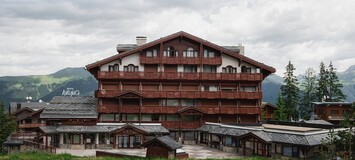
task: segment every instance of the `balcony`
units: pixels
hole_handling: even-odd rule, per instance
[[[196,98],[215,99],[219,98],[228,99],[261,99],[262,97],[262,93],[260,92],[246,92],[230,91],[226,92],[220,91],[137,91],[142,94],[144,98]],[[97,92],[97,97],[102,98],[104,97],[109,98],[114,98],[121,93],[125,92],[126,91],[114,90],[100,90],[98,91]]]
[[[172,56],[168,56],[158,57],[160,56],[152,57],[147,57],[143,54],[141,55],[140,56],[140,64],[161,64],[159,63],[166,64],[200,64],[201,62],[201,58],[199,57],[190,57]],[[222,63],[222,59],[219,55],[219,57],[209,58],[202,58],[203,64],[214,65],[221,65]]]
[[[203,64],[216,65],[221,65],[222,63],[222,59],[219,55],[219,57],[209,58],[205,58],[205,57],[201,60],[203,60]]]
[[[104,71],[99,71],[98,75],[98,79],[101,80],[116,80],[120,79],[129,80],[135,79],[133,80],[190,80],[198,80],[225,81],[261,81],[263,77],[261,73],[208,73],[200,72],[196,73],[186,72],[128,72],[118,71],[114,72]]]
[[[160,62],[160,57],[147,57],[144,55],[140,55],[140,63],[143,64],[159,64]]]
[[[161,121],[162,126],[163,126],[168,129],[195,129],[200,127],[205,123],[202,121]]]
[[[184,108],[183,106],[141,106],[143,107],[135,106],[124,106],[120,107],[117,105],[99,105],[98,110],[99,113],[135,113],[156,114],[177,114],[179,109]],[[216,106],[200,106],[196,108],[198,108],[202,110],[208,114],[261,114],[261,108],[259,107],[251,107],[223,106],[220,107]],[[109,108],[113,108],[111,110],[107,109]]]
[[[334,115],[330,115],[329,117],[328,115],[328,120],[334,120],[335,121],[344,120],[344,116]]]
[[[36,128],[41,126],[45,126],[47,124],[41,123],[29,123],[25,124],[19,124],[19,128]]]

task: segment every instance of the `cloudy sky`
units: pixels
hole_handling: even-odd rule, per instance
[[[254,0],[197,0],[155,1],[133,0],[122,1],[112,0],[92,1],[94,0],[56,1],[0,0],[0,76],[31,75],[40,75],[52,73],[66,67],[81,67],[117,53],[114,47],[119,43],[135,43],[135,36],[140,35],[147,36],[149,41],[180,31],[184,31],[220,45],[236,45],[241,42],[246,48],[247,56],[271,66],[277,69],[276,74],[282,75],[288,62],[292,61],[296,68],[296,74],[302,74],[309,66],[318,70],[319,63],[323,61],[328,65],[331,60],[338,71],[344,71],[351,65],[355,65],[355,1],[347,0],[284,0],[274,1],[266,0],[262,1]]]

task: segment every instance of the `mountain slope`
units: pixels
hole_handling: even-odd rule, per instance
[[[97,81],[83,68],[66,68],[59,71],[49,75],[42,75],[20,76],[14,76],[0,77],[0,101],[5,101],[7,105],[11,101],[25,101],[25,97],[32,96],[33,101],[41,99],[45,101],[49,101],[52,97],[57,95],[61,95],[63,89],[70,88],[78,89],[81,93],[81,95],[93,95],[93,90],[97,89]]]
[[[277,97],[277,96],[280,91],[280,87],[281,87],[283,82],[283,78],[277,75],[269,75],[262,83],[263,97],[263,101],[268,102],[275,104]],[[346,71],[342,72],[338,72],[337,74],[340,81],[343,85],[343,88],[341,89],[343,92],[347,97],[345,101],[350,102],[354,102],[355,100],[355,65],[351,65]],[[298,75],[297,78],[300,84],[303,80],[303,75]]]

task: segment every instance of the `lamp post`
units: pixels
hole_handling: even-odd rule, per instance
[[[32,99],[32,97],[30,96],[24,98],[28,101],[26,102],[30,102]]]

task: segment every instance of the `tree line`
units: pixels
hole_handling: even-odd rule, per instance
[[[281,86],[281,92],[278,96],[276,104],[278,107],[274,114],[274,119],[279,120],[296,120],[300,119],[309,120],[311,116],[312,109],[312,102],[342,102],[345,100],[346,96],[342,93],[341,89],[343,86],[340,82],[336,73],[336,69],[331,62],[327,68],[323,62],[320,63],[318,75],[313,68],[308,68],[303,76],[303,80],[300,84],[294,73],[296,69],[290,60],[286,67],[286,71],[283,77],[284,81],[284,85]]]

